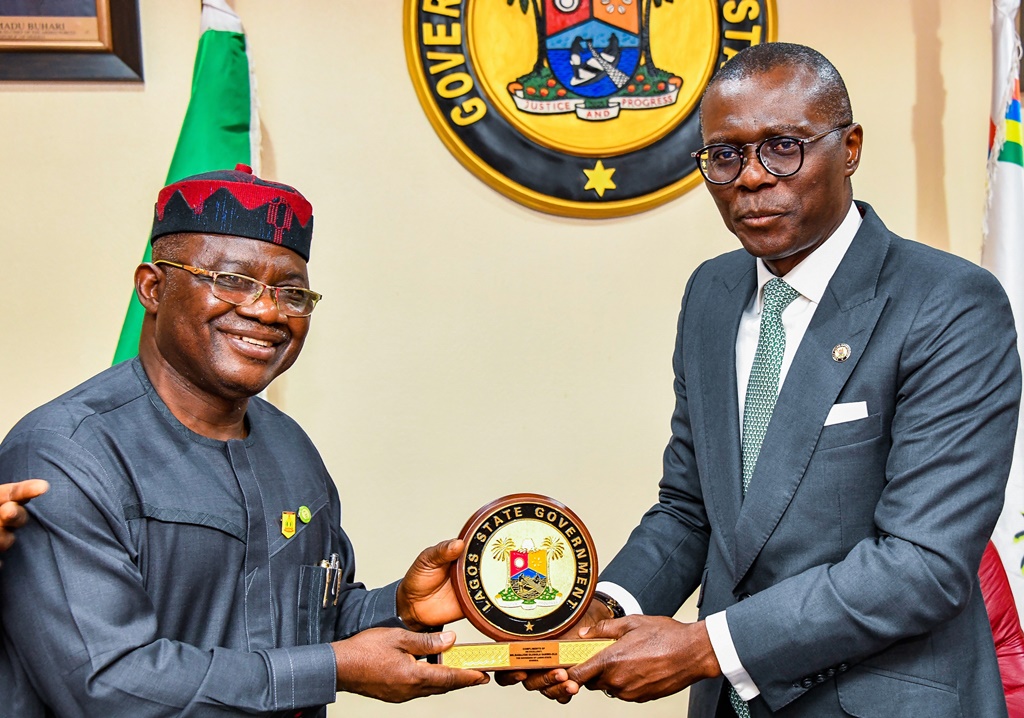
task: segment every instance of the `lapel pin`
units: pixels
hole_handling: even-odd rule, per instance
[[[845,343],[840,343],[835,346],[832,351],[832,357],[834,361],[840,363],[846,361],[851,355],[851,347]]]
[[[311,521],[312,515],[310,509],[304,505],[299,507],[297,514],[298,518],[302,523],[307,524]]]
[[[296,534],[296,524],[295,522],[296,516],[295,512],[285,511],[282,514],[282,535],[287,539],[289,539]]]

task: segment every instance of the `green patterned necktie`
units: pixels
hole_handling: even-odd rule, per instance
[[[785,332],[781,317],[782,312],[800,294],[781,279],[774,278],[765,283],[758,341],[745,396],[742,432],[742,490],[745,497],[758,457],[778,396],[780,371],[786,344]],[[750,718],[749,708],[730,684],[728,693],[731,704],[740,718]]]
[[[782,312],[800,294],[781,279],[773,278],[767,282],[765,286],[758,341],[745,396],[742,432],[742,486],[744,496],[747,491],[778,396],[780,371],[786,344],[785,330],[781,318]]]

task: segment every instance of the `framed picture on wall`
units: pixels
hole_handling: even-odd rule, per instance
[[[139,82],[143,81],[138,0],[0,0],[0,80],[63,81],[116,81]]]

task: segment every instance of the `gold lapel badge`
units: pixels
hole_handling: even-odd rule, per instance
[[[296,512],[284,511],[282,514],[282,533],[288,540],[296,534]]]
[[[852,351],[850,346],[845,343],[840,343],[835,346],[832,351],[832,356],[833,360],[840,363],[846,361],[851,355]]]

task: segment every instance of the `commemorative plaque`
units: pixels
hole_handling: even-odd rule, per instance
[[[595,589],[598,574],[597,559],[592,538],[578,516],[555,499],[535,494],[514,494],[497,500],[479,509],[459,534],[466,544],[464,553],[452,567],[452,583],[466,618],[480,631],[497,643],[459,644],[441,654],[439,661],[446,665],[483,670],[540,669],[571,666],[581,662],[614,642],[610,640],[551,640],[573,628],[586,614]]]

